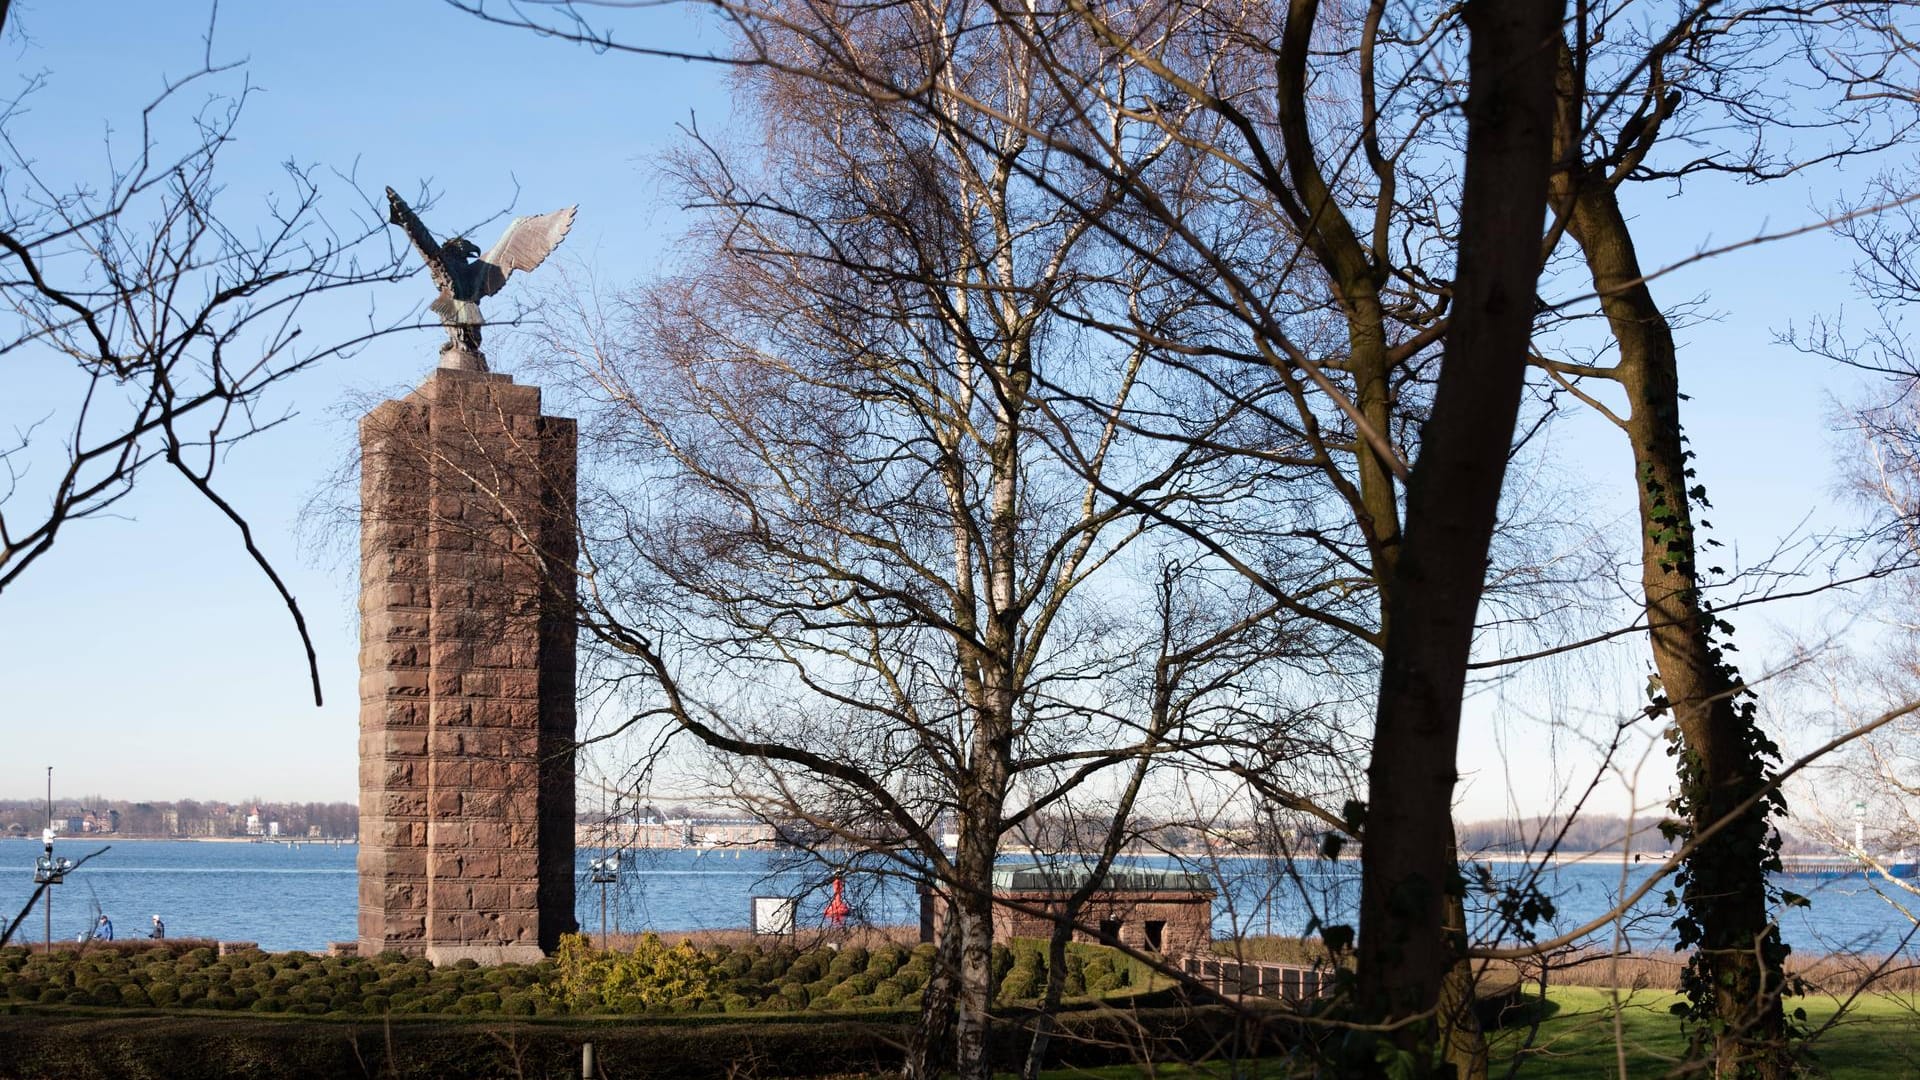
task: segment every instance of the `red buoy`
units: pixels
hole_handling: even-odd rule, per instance
[[[837,875],[833,880],[833,896],[824,909],[824,915],[828,925],[837,928],[844,926],[848,917],[853,911],[844,896],[844,881]]]

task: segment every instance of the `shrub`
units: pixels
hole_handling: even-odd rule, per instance
[[[891,984],[899,986],[904,993],[911,993],[918,992],[925,984],[928,978],[928,972],[923,969],[917,969],[910,964],[900,970],[887,981]]]
[[[1041,975],[1037,968],[1016,966],[1001,983],[997,1000],[1008,1001],[1037,999],[1042,995],[1044,988]]]
[[[899,970],[905,958],[905,951],[899,947],[891,945],[872,951],[865,972],[878,980],[885,980]]]
[[[503,1000],[499,994],[490,991],[465,995],[455,1000],[451,1011],[460,1015],[485,1015],[499,1012]]]
[[[838,979],[844,979],[857,972],[864,971],[869,959],[868,950],[857,946],[840,949],[834,954],[828,965],[828,974]]]

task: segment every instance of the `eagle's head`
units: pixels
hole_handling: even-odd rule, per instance
[[[480,249],[464,237],[453,237],[446,241],[440,246],[445,254],[467,261],[471,260],[481,254]]]

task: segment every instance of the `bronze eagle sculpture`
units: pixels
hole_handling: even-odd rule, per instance
[[[483,255],[478,247],[460,235],[438,244],[418,216],[391,187],[387,188],[391,223],[402,227],[425,263],[440,293],[429,308],[440,317],[450,339],[441,348],[441,367],[487,371],[481,347],[481,318],[478,302],[499,292],[513,271],[533,271],[559,246],[569,232],[578,207],[569,207],[544,214],[513,218],[496,244]]]

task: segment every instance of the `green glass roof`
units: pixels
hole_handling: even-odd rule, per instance
[[[1018,891],[1070,891],[1083,887],[1093,872],[1091,867],[1077,866],[1051,867],[1037,864],[998,867],[993,873],[992,882],[995,890]],[[1206,874],[1166,869],[1130,866],[1110,868],[1104,882],[1104,888],[1126,891],[1213,891],[1212,881]]]

